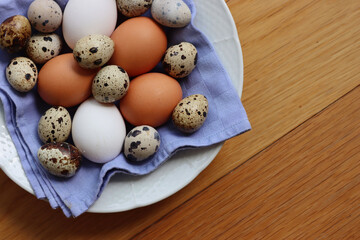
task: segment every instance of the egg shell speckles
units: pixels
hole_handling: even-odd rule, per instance
[[[20,15],[16,15],[6,19],[0,26],[0,46],[5,49],[9,52],[16,52],[22,50],[26,45],[32,34],[31,27],[29,20],[25,17]]]
[[[160,144],[160,136],[158,132],[153,127],[145,125],[141,125],[143,126],[138,126],[132,129],[127,135],[125,139],[124,146],[124,152],[125,156],[128,160],[137,162],[138,161],[142,161],[148,158],[153,155],[158,151]]]
[[[117,6],[119,11],[125,16],[130,17],[134,17],[139,16],[146,12],[151,6],[152,2],[152,0],[117,0]]]
[[[129,88],[130,80],[128,75],[125,70],[118,66],[114,65],[110,65],[103,68],[99,71],[93,81],[92,88],[92,92],[95,99],[100,102],[105,103],[111,103],[116,101],[122,98],[127,92]]]
[[[161,0],[153,0],[151,8],[151,13],[153,17],[156,21],[162,25],[169,27],[178,28],[183,27],[189,24],[191,20],[191,12],[188,6],[181,0],[169,0],[165,1]]]
[[[42,166],[50,173],[56,176],[63,177],[71,177],[75,175],[81,164],[82,157],[78,149],[74,146],[65,142],[61,143],[49,143],[42,146],[40,148],[38,151],[38,159]]]
[[[162,63],[165,70],[168,74],[175,78],[182,78],[188,76],[193,70],[196,67],[198,54],[196,48],[193,44],[186,42],[181,42],[180,44],[169,47],[166,52],[163,59]]]
[[[62,46],[62,41],[60,37],[56,34],[54,33],[52,34],[41,34],[33,35],[30,39],[27,45],[26,50],[28,57],[38,64],[42,64],[55,57],[61,52]]]
[[[59,106],[61,107],[53,107],[47,110],[43,116],[40,119],[38,126],[38,134],[40,138],[43,143],[60,142],[65,142],[68,138],[71,132],[71,118],[69,113],[66,108]]]
[[[27,58],[23,57],[16,57],[10,62],[6,69],[6,77],[11,86],[15,89],[20,92],[27,92],[31,90],[36,85],[38,77],[38,73],[37,68],[34,62]]]
[[[62,22],[62,11],[59,5],[55,1],[51,0],[35,0],[29,6],[27,14],[31,24],[34,28],[40,32],[47,33],[55,32],[54,31],[59,28]]]
[[[178,103],[173,112],[172,116],[172,120],[175,126],[180,130],[187,133],[191,133],[196,131],[202,126],[206,119],[208,112],[208,102],[205,96],[200,94],[195,94],[185,98]]]
[[[94,35],[89,35],[80,39],[76,44],[73,53],[74,57],[81,67],[87,69],[95,69],[100,67],[104,65],[109,61],[112,56],[114,52],[114,43],[111,38],[104,35],[92,34]]]

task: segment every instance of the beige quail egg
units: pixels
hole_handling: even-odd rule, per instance
[[[87,69],[95,69],[100,67],[104,65],[109,61],[112,56],[114,52],[114,44],[113,40],[109,37],[104,35],[95,34],[89,35],[80,39],[76,44],[73,50],[74,57],[81,67]]]
[[[151,8],[151,12],[152,16],[156,21],[162,25],[169,27],[178,28],[183,27],[189,24],[192,16],[191,11],[187,4],[181,0],[153,0]]]
[[[152,0],[117,0],[117,6],[119,11],[125,16],[130,17],[134,17],[139,16],[146,12],[151,6],[152,2]]]
[[[60,106],[58,107],[53,107],[47,110],[44,115],[42,115],[38,124],[38,134],[40,138],[43,143],[58,142],[65,142],[68,138],[70,134],[71,130],[71,118],[69,113],[66,108]]]
[[[59,5],[55,1],[51,0],[35,0],[29,6],[27,14],[31,24],[34,28],[40,32],[47,33],[53,32],[58,29],[62,22],[62,11]]]
[[[99,71],[93,81],[92,88],[92,93],[94,97],[98,102],[105,103],[111,103],[116,101],[120,99],[127,93],[129,86],[130,80],[128,75],[125,70],[118,66],[114,65],[110,65],[103,68]]]
[[[82,157],[78,149],[74,146],[65,142],[60,143],[48,143],[40,147],[38,151],[38,159],[42,166],[50,173],[56,176],[63,177],[71,177],[75,175],[81,164]]]
[[[188,76],[193,70],[196,66],[197,62],[197,51],[196,47],[192,44],[187,42],[181,42],[180,44],[169,47],[166,52],[163,59],[162,63],[165,70],[168,74],[175,78],[182,78]]]
[[[12,59],[10,63],[8,65],[6,69],[6,77],[11,86],[15,89],[20,92],[27,92],[29,91],[36,85],[38,77],[38,73],[37,68],[34,62],[31,60],[27,58],[23,57],[17,57],[13,59]]]
[[[31,36],[32,31],[31,30],[31,26],[29,20],[25,17],[20,15],[16,15],[6,19],[0,26],[0,47],[7,49],[8,52],[16,52],[22,50],[26,45]]]
[[[160,145],[160,136],[156,129],[150,126],[142,125],[143,126],[138,126],[132,129],[127,135],[125,139],[124,146],[124,154],[126,158],[130,161],[142,161],[150,157],[155,154],[158,150]]]
[[[172,120],[175,126],[180,130],[187,133],[191,133],[196,131],[202,126],[206,119],[208,112],[208,103],[207,98],[203,95],[199,94],[195,94],[187,97],[181,100],[175,108],[172,114]]]
[[[57,56],[61,52],[62,46],[62,40],[57,34],[53,33],[51,34],[41,34],[33,35],[30,39],[27,45],[26,50],[28,57],[38,64],[43,64],[47,62],[49,60]]]

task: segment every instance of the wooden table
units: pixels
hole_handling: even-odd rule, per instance
[[[0,239],[170,239],[360,239],[360,19],[360,0],[270,0],[228,0],[227,3],[235,20],[243,50],[245,66],[244,88],[242,100],[252,124],[253,130],[226,142],[221,151],[208,168],[199,175],[192,183],[176,194],[154,205],[122,213],[102,214],[85,213],[76,219],[66,219],[60,211],[52,210],[47,203],[36,199],[16,185],[1,172],[0,177]]]

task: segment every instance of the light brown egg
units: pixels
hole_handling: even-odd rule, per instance
[[[44,101],[51,105],[56,106],[70,107],[78,105],[88,98],[91,94],[92,81],[98,70],[87,70],[80,67],[74,58],[72,53],[57,56],[46,63],[39,72],[38,83],[38,90],[39,94]]]
[[[122,66],[129,75],[131,77],[146,73],[153,69],[161,60],[167,48],[167,38],[162,28],[152,19],[145,17],[136,17],[128,20],[119,25],[119,26],[114,32],[111,37],[115,44],[115,51],[109,63],[112,65]]]
[[[136,126],[143,125],[148,125],[153,127],[157,127],[165,123],[170,117],[174,108],[182,98],[182,90],[180,85],[177,80],[167,75],[159,73],[148,73],[139,76],[131,81],[127,94],[120,100],[120,109],[123,116],[127,121]]]

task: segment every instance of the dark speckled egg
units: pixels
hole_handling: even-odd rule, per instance
[[[117,6],[119,11],[125,16],[130,17],[134,17],[139,16],[146,12],[151,6],[152,2],[152,0],[117,0]]]
[[[16,15],[6,19],[0,26],[0,46],[10,52],[16,52],[22,50],[26,45],[31,36],[32,31],[31,30],[31,25],[29,21],[26,17],[20,15]]]
[[[69,113],[66,108],[60,106],[58,107],[53,107],[47,110],[44,115],[40,118],[38,126],[38,134],[43,143],[58,142],[65,142],[68,138],[70,134],[72,125],[71,121],[71,117]]]
[[[155,154],[158,150],[160,145],[160,136],[156,129],[150,126],[143,125],[134,128],[128,133],[125,139],[124,146],[124,153],[126,158],[131,161],[142,161],[150,157]]]
[[[54,33],[50,34],[39,34],[33,35],[30,39],[26,48],[26,53],[30,59],[32,59],[35,63],[39,64],[43,64],[47,62],[49,60],[59,55],[62,49],[62,42],[61,37]]]
[[[92,93],[94,97],[98,102],[105,103],[111,103],[116,101],[124,97],[128,90],[129,89],[130,81],[129,77],[125,70],[118,66],[114,65],[110,65],[103,68],[99,71],[93,81],[92,86]]]
[[[78,149],[72,145],[65,142],[60,143],[49,143],[42,146],[38,151],[38,157],[39,161],[44,168],[50,173],[56,176],[63,177],[71,177],[75,175],[80,166],[82,157]]]
[[[56,1],[50,0],[34,0],[30,5],[27,13],[29,20],[34,28],[40,32],[47,33],[53,32],[61,26],[62,20],[62,11],[60,7]]]
[[[15,89],[20,92],[28,92],[35,87],[36,84],[38,80],[38,71],[36,66],[34,62],[27,58],[23,57],[17,57],[11,60],[11,61],[6,68],[6,78],[11,86]]]
[[[204,123],[206,119],[208,112],[208,103],[207,98],[203,95],[199,94],[195,94],[187,97],[181,100],[175,108],[172,115],[172,120],[175,126],[180,130],[187,133],[191,133],[197,131]]]
[[[152,16],[156,21],[162,25],[169,27],[176,28],[181,28],[189,24],[191,20],[192,14],[191,16],[191,11],[187,4],[181,0],[153,0],[151,8],[151,12]]]
[[[183,78],[189,75],[193,71],[197,64],[198,53],[196,48],[193,44],[186,42],[181,42],[180,44],[169,47],[166,52],[163,59],[162,63],[165,70],[169,75],[175,78]]]
[[[96,69],[105,65],[109,61],[112,56],[114,52],[114,44],[113,40],[109,37],[104,35],[98,34],[92,34],[87,36],[86,36],[77,41],[73,51],[74,58],[82,68],[89,69]]]

